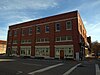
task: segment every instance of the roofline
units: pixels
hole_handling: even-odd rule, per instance
[[[0,40],[0,44],[6,44],[7,42],[8,41]]]
[[[12,25],[9,26],[9,28],[13,26],[19,25],[31,22],[44,19],[53,17],[62,15],[72,13],[76,13],[74,12],[78,13],[78,10],[76,10],[68,12],[55,15],[50,16],[37,19],[33,20],[20,23]]]
[[[0,43],[2,41],[3,42],[7,42],[4,40],[0,40]]]

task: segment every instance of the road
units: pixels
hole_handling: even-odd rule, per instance
[[[0,75],[100,75],[100,60],[90,60],[82,61],[66,60],[52,60],[48,59],[50,60],[40,59],[30,59],[14,58],[0,58]]]

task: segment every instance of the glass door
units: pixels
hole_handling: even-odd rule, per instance
[[[26,50],[26,56],[31,56],[31,50]]]

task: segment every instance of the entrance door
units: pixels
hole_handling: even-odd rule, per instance
[[[64,50],[60,50],[60,59],[64,59]]]
[[[30,50],[26,50],[26,56],[30,56],[31,55],[31,51]]]

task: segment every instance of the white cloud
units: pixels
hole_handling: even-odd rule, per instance
[[[100,6],[100,0],[93,0],[95,1],[91,0],[93,1],[89,0],[91,1],[88,0],[80,4],[76,4],[78,5],[76,6],[71,9],[69,9],[67,8],[59,12],[58,11],[58,15],[60,13],[65,13],[65,12],[77,10],[81,11],[85,11],[88,12],[86,11],[94,8],[94,7],[99,6],[98,9]],[[70,1],[71,1],[72,0],[70,0]]]
[[[3,0],[1,1],[0,2],[0,10],[15,10],[28,9],[38,10],[42,9],[46,9],[52,7],[56,7],[57,6],[57,2],[54,0]]]
[[[10,25],[12,25],[24,22],[34,20],[29,17],[24,16],[20,16],[16,15],[18,16],[10,16],[10,19],[12,19],[17,18],[17,20],[15,19],[13,22],[13,20],[7,23],[6,27],[0,27],[0,40],[7,40],[7,33]]]
[[[18,16],[10,16],[10,19],[14,19],[16,20],[14,21],[9,21],[11,22],[7,23],[7,26],[9,26],[21,23],[30,21],[38,19],[42,17],[42,16],[31,18],[32,17],[20,16],[16,15]],[[15,19],[16,17],[18,19]]]
[[[84,3],[77,7],[76,8],[82,11],[83,10],[89,9],[93,9],[93,7],[95,7],[99,5],[100,5],[100,0],[96,0],[92,1],[88,1]]]
[[[36,18],[37,16],[38,18],[38,14],[36,13],[39,13],[35,10],[39,10],[39,12],[42,8],[44,10],[45,9],[52,8],[57,6],[57,1],[55,0],[1,0],[3,1],[0,0],[0,19],[5,21],[5,22],[9,21],[9,24],[14,24],[23,22],[32,20]]]

